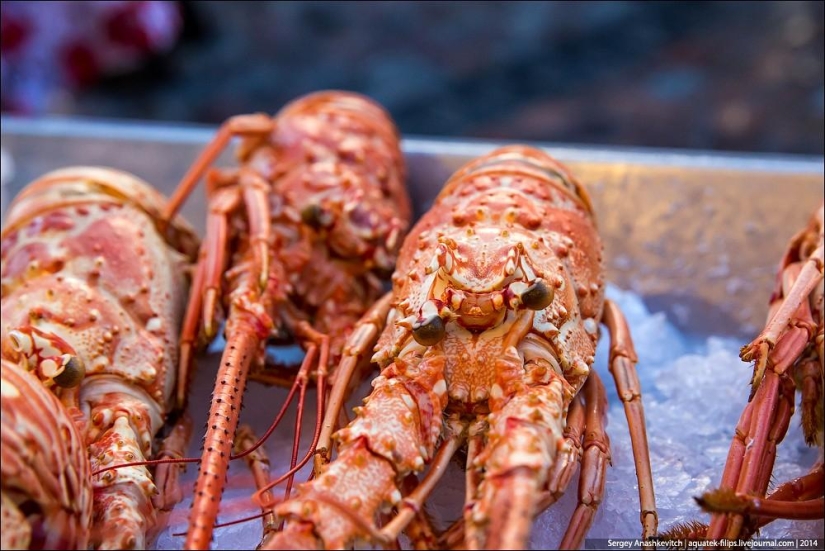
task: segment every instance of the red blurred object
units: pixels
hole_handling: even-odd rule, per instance
[[[2,39],[0,43],[0,63],[2,70],[2,105],[4,110],[27,114],[35,114],[54,110],[80,87],[91,85],[103,77],[128,73],[139,68],[149,57],[167,52],[177,43],[183,24],[179,2],[146,1],[6,2],[2,4]]]

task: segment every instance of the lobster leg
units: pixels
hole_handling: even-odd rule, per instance
[[[258,448],[243,457],[252,473],[257,488],[261,490],[267,487],[270,481],[270,461],[263,448]],[[257,440],[252,428],[245,424],[238,428],[234,446],[236,455],[253,446]],[[266,541],[277,525],[274,515],[268,507],[262,507],[263,518],[262,516],[263,529],[262,544]],[[262,490],[262,498],[268,503],[273,502],[273,496],[270,490]]]
[[[276,514],[289,518],[285,529],[269,541],[269,548],[293,548],[296,544],[307,548],[342,548],[360,536],[382,542],[386,539],[370,521],[382,507],[399,504],[402,498],[398,484],[410,473],[423,470],[426,459],[432,456],[443,425],[441,414],[447,400],[443,371],[445,359],[442,353],[428,351],[423,358],[398,359],[387,367],[373,382],[374,389],[361,408],[356,408],[357,418],[347,427],[335,434],[341,444],[339,456],[312,481],[299,486],[296,497],[275,507]]]
[[[437,532],[432,523],[430,518],[422,506],[415,514],[415,516],[406,527],[405,532],[416,550],[424,550],[437,548],[438,542]],[[408,493],[413,491],[419,484],[418,478],[414,474],[410,474],[405,478],[403,486],[404,491]],[[395,549],[401,549],[396,539],[396,544]]]
[[[89,453],[93,471],[118,464],[144,460],[151,449],[153,427],[161,424],[160,412],[152,407],[153,401],[147,396],[140,396],[141,391],[128,387],[124,382],[101,375],[96,381],[88,383],[80,400],[89,406],[91,425],[87,436],[90,442]],[[92,542],[97,549],[133,549],[146,547],[145,534],[156,523],[156,511],[151,499],[158,491],[146,467],[141,465],[106,471],[93,477],[94,497],[94,514]]]
[[[783,484],[776,489],[765,501],[777,501],[790,508],[792,512],[778,515],[783,518],[793,518],[793,503],[809,503],[817,501],[817,496],[822,496],[825,484],[825,479],[823,467],[821,460],[808,474]],[[759,516],[755,520],[751,528],[753,533],[773,520],[776,516]],[[823,518],[823,507],[820,501],[818,512],[817,518]]]
[[[825,498],[821,497],[807,500],[794,501],[774,500],[738,494],[730,494],[724,495],[720,493],[715,495],[713,501],[701,500],[700,504],[707,510],[717,513],[735,513],[741,515],[753,515],[774,518],[781,518],[801,520],[813,520],[823,518],[823,506],[825,502]]]
[[[271,266],[268,247],[271,239],[268,221],[268,185],[263,179],[252,171],[242,170],[238,176],[233,173],[232,178],[223,178],[220,172],[210,172],[210,207],[207,219],[206,238],[203,243],[190,294],[190,299],[181,334],[181,354],[178,377],[178,381],[188,381],[199,324],[202,319],[205,337],[212,339],[217,331],[216,317],[223,273],[226,267],[229,235],[228,218],[239,207],[242,198],[250,221],[250,245],[253,249],[252,269],[256,276],[260,291],[266,286]],[[179,385],[177,400],[179,408],[183,406],[186,385]],[[240,183],[240,187],[231,184],[235,179]]]
[[[793,411],[793,386],[788,378],[781,379],[774,371],[767,370],[764,380],[753,401],[748,405],[738,426],[725,469],[719,490],[707,493],[697,500],[702,505],[702,501],[712,503],[718,507],[714,500],[719,501],[716,496],[730,496],[731,492],[750,495],[764,495],[776,453],[776,447],[784,437]],[[738,538],[745,519],[740,515],[727,516],[718,514],[713,514],[708,530],[708,539],[718,539],[723,536],[729,539]]]
[[[579,549],[589,529],[604,493],[606,470],[611,461],[610,455],[609,440],[605,430],[607,409],[607,399],[604,387],[596,372],[591,372],[583,387],[586,409],[586,431],[584,439],[581,473],[579,481],[579,502],[558,549]]]
[[[809,296],[823,279],[823,266],[825,262],[823,247],[819,246],[804,263],[795,263],[788,265],[785,269],[782,278],[786,279],[788,269],[799,270],[794,282],[789,288],[783,283],[784,296],[780,305],[773,314],[762,333],[753,341],[742,349],[740,356],[746,362],[755,361],[751,398],[757,390],[767,366],[769,352],[776,345],[779,338],[788,327],[793,325],[792,319],[802,303],[807,304]]]
[[[795,306],[792,318],[786,322],[789,327],[770,350],[766,349],[765,367],[762,383],[771,378],[770,389],[762,391],[762,384],[754,385],[755,393],[742,415],[728,457],[719,490],[723,493],[733,491],[737,493],[752,495],[764,495],[766,490],[775,457],[775,447],[783,439],[793,411],[793,385],[786,371],[806,348],[815,330],[815,325],[809,303],[805,297],[801,297]],[[799,281],[811,263],[807,261],[804,266],[793,262],[782,271],[782,290],[786,296],[778,308],[774,302],[771,320],[775,320],[781,310],[786,309],[794,289],[799,288]],[[719,539],[723,534],[730,539],[738,537],[744,521],[741,515],[726,516],[715,514],[711,519],[708,531],[708,538]],[[714,495],[712,491],[702,498],[712,500]],[[746,448],[745,442],[752,442]],[[757,373],[761,368],[757,365]]]
[[[154,508],[160,512],[156,528],[161,528],[166,525],[169,516],[174,506],[183,499],[183,491],[180,484],[180,477],[187,467],[182,463],[161,463],[155,468],[154,479],[158,492],[152,500]],[[166,458],[180,458],[185,457],[187,448],[192,435],[192,421],[188,414],[184,413],[173,426],[168,436],[163,441],[155,459]],[[154,538],[154,534],[149,536],[150,540]]]
[[[809,473],[779,486],[774,492],[761,502],[774,501],[781,503],[780,507],[791,508],[793,503],[814,501],[816,497],[822,495],[825,479],[822,462],[818,462]],[[708,526],[696,521],[677,525],[662,535],[662,539],[668,540],[683,539],[688,540],[707,539]],[[713,509],[718,513],[729,513],[734,507],[728,505],[727,499],[748,499],[747,496],[738,496],[730,490],[717,490],[697,499],[704,509]],[[747,539],[754,533],[778,517],[785,518],[792,518],[786,513],[773,516],[756,516],[739,539]],[[818,518],[822,518],[822,508],[820,503],[820,514]],[[712,499],[707,499],[709,495],[713,495]]]
[[[154,480],[158,488],[158,495],[152,500],[158,510],[169,511],[182,500],[183,496],[180,486],[180,475],[185,469],[185,464],[163,463],[156,467]],[[168,458],[180,458],[185,457],[187,448],[192,432],[192,421],[189,415],[184,413],[173,426],[170,433],[163,441],[155,459]]]
[[[798,366],[795,373],[798,380],[798,386],[801,391],[801,402],[800,406],[802,417],[802,426],[806,442],[809,446],[822,443],[823,414],[823,376],[821,364],[814,358],[808,358]]]
[[[583,398],[577,395],[568,409],[567,424],[564,431],[565,443],[548,481],[548,492],[541,500],[539,504],[539,510],[544,510],[558,500],[565,492],[583,456],[583,440],[585,436],[586,422],[586,408]]]
[[[253,274],[257,274],[259,290],[263,291],[267,284],[267,280],[270,274],[270,259],[269,250],[271,237],[270,233],[269,198],[270,185],[256,172],[248,168],[242,168],[240,174],[240,180],[249,226],[249,245],[253,250]]]
[[[820,460],[807,474],[779,486],[768,498],[772,500],[782,500],[786,501],[797,500],[807,500],[823,493],[823,485],[825,485],[825,467]]]
[[[658,527],[658,517],[656,509],[652,475],[643,406],[641,399],[641,387],[635,365],[637,358],[633,345],[626,319],[617,305],[609,300],[605,300],[602,322],[607,326],[610,336],[610,349],[609,368],[615,382],[618,395],[623,402],[631,438],[631,443],[637,476],[641,509],[640,518],[643,530],[642,537],[648,539],[656,536]]]
[[[808,474],[781,485],[769,496],[764,499],[727,490],[716,490],[696,499],[702,508],[714,513],[735,513],[752,516],[742,529],[739,538],[749,538],[758,530],[777,518],[808,520],[822,519],[825,515],[823,507],[823,466],[820,461]]]
[[[383,541],[391,541],[398,537],[403,529],[419,515],[425,501],[444,474],[451,459],[463,441],[467,424],[459,420],[457,416],[453,416],[446,422],[449,429],[437,451],[431,467],[424,478],[410,494],[404,498],[397,507],[399,511],[395,518],[386,525],[381,531]]]
[[[183,383],[188,381],[198,334],[199,321],[203,320],[204,331],[208,339],[214,337],[216,330],[215,318],[217,305],[217,300],[221,287],[221,277],[226,264],[226,256],[228,233],[227,215],[238,207],[240,199],[236,190],[229,188],[224,188],[216,191],[210,199],[210,206],[206,227],[206,237],[201,246],[199,261],[196,268],[190,292],[190,299],[185,316],[180,338],[181,342],[178,379],[182,384],[178,385],[177,397],[178,407],[182,408],[185,402],[187,385]]]
[[[358,381],[353,375],[358,371],[359,366],[367,361],[367,355],[372,349],[385,325],[387,316],[392,305],[392,293],[387,293],[368,310],[354,328],[343,348],[342,358],[335,372],[335,376],[328,400],[315,460],[315,471],[320,471],[325,464],[329,462],[331,455],[331,437],[333,432],[337,427],[337,422],[345,401]]]
[[[168,222],[173,218],[185,200],[193,190],[199,180],[214,162],[228,144],[231,139],[236,136],[252,136],[271,133],[274,129],[275,121],[264,113],[236,116],[229,119],[224,123],[211,141],[193,164],[185,175],[164,209],[163,220]]]
[[[474,507],[476,503],[477,491],[483,480],[483,473],[476,467],[478,458],[484,449],[485,435],[489,427],[486,419],[478,418],[470,425],[469,430],[465,480],[465,512]],[[463,518],[456,521],[455,525],[461,529],[454,534],[447,533],[443,536],[448,538],[452,535],[453,541],[449,548],[461,547],[463,543],[468,549],[478,549],[483,535],[479,529],[466,530],[466,522]]]

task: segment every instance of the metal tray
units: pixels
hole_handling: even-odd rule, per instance
[[[823,197],[823,158],[730,154],[689,151],[606,148],[536,143],[570,167],[590,191],[604,243],[608,279],[620,287],[641,293],[652,308],[666,311],[686,331],[736,333],[746,337],[763,324],[775,269],[788,237],[802,226]],[[2,143],[14,160],[15,172],[6,191],[12,196],[36,176],[62,166],[86,164],[109,166],[131,172],[169,194],[204,144],[213,136],[215,128],[79,119],[25,119],[2,117]],[[409,186],[418,215],[425,211],[449,175],[463,163],[502,144],[493,142],[409,137],[403,141],[410,176]],[[183,214],[202,234],[204,217],[204,197],[200,188],[183,208]],[[229,149],[218,162],[229,165],[233,159]]]
[[[823,198],[823,158],[592,147],[536,143],[567,164],[590,191],[603,240],[609,281],[618,287],[638,293],[652,312],[665,312],[669,320],[687,334],[701,338],[711,335],[728,335],[747,341],[763,326],[778,261],[790,236],[802,227]],[[4,192],[9,198],[37,176],[55,168],[72,165],[104,165],[132,172],[169,194],[204,144],[214,135],[215,127],[149,124],[120,121],[64,119],[32,120],[2,117],[2,145],[14,160],[15,171]],[[418,215],[425,211],[447,177],[463,163],[502,144],[485,141],[453,140],[409,137],[402,142],[410,173],[409,186]],[[216,357],[203,360],[194,390],[193,405],[204,410],[195,412],[196,428],[204,416]],[[205,208],[203,192],[199,189],[184,207],[183,214],[202,234]],[[247,405],[265,397],[271,391],[258,387],[248,390]],[[225,165],[234,162],[228,150],[218,162]],[[191,453],[198,454],[199,441],[195,437]]]

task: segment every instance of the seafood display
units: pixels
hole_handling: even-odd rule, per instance
[[[334,434],[338,456],[320,461],[315,480],[299,485],[295,496],[274,506],[275,514],[287,520],[283,531],[268,534],[262,548],[345,548],[357,541],[390,546],[405,529],[417,547],[524,549],[534,516],[562,495],[581,462],[577,506],[560,547],[580,547],[601,500],[611,451],[605,429],[606,399],[604,386],[591,368],[602,322],[610,332],[610,368],[628,417],[639,484],[643,537],[656,535],[657,519],[642,403],[630,333],[621,313],[604,295],[602,248],[588,194],[567,169],[538,149],[510,145],[465,165],[447,182],[430,211],[423,216],[405,240],[393,278],[393,291],[369,311],[352,335],[336,375],[323,428],[328,432],[338,419],[342,394],[361,357],[367,357],[377,341],[372,360],[383,368],[363,406],[355,409],[356,420]],[[428,521],[422,507],[458,449],[466,449],[466,499],[463,519],[440,535]],[[323,434],[318,449],[326,446]]]
[[[15,174],[5,182],[17,195],[2,219],[2,280],[2,547],[38,549],[254,547],[267,548],[582,548],[586,538],[639,537],[666,541],[801,537],[821,532],[825,496],[823,282],[823,204],[787,245],[774,237],[822,201],[821,160],[776,166],[764,160],[690,164],[690,154],[671,162],[639,150],[617,162],[583,152],[561,152],[576,174],[538,148],[413,138],[403,144],[389,114],[367,97],[329,90],[299,98],[276,113],[233,116],[217,131],[133,140],[84,127],[79,147],[64,149],[65,136],[31,136],[4,125],[4,150],[14,154]],[[119,156],[129,170],[150,175],[158,190],[126,172],[91,166]],[[212,168],[235,138],[239,142],[233,166]],[[190,219],[205,225],[203,242],[178,214],[183,208]],[[47,172],[65,161],[69,150],[85,165]],[[422,210],[433,202],[414,227],[409,190]],[[206,424],[204,437],[190,444],[193,421]],[[190,167],[167,203],[163,193]],[[164,160],[143,172],[134,166],[156,157]],[[753,298],[769,296],[768,317]],[[698,503],[711,522],[693,521]],[[204,180],[205,206],[194,192]],[[609,370],[616,391],[602,383]],[[209,145],[190,165],[194,150]]]
[[[823,313],[823,206],[819,206],[806,227],[792,238],[781,261],[764,330],[740,351],[742,360],[754,363],[751,395],[737,425],[719,487],[696,499],[703,509],[714,514],[707,529],[700,524],[677,527],[671,535],[675,537],[716,540],[724,538],[731,541],[749,538],[775,518],[802,519],[820,519],[824,517],[823,496],[824,477],[822,455],[809,473],[795,480],[782,483],[768,493],[768,488],[777,458],[777,447],[787,432],[795,407],[795,394],[799,389],[802,432],[809,446],[823,447],[823,361]]]
[[[311,94],[286,105],[274,118],[262,114],[238,116],[227,121],[181,182],[167,209],[167,217],[176,211],[203,175],[207,176],[208,217],[206,231],[181,337],[181,380],[187,380],[192,359],[200,344],[215,337],[225,311],[225,348],[212,399],[185,547],[207,549],[218,512],[247,378],[293,387],[288,402],[298,393],[298,427],[301,422],[305,392],[310,380],[317,383],[320,416],[330,367],[342,355],[342,347],[359,318],[383,292],[379,275],[389,274],[395,265],[395,255],[412,216],[405,186],[405,171],[397,130],[386,112],[371,100],[357,94],[331,91]],[[270,340],[298,342],[307,353],[298,371],[289,366],[265,365],[265,347]],[[232,137],[243,137],[237,153],[238,168],[207,170]],[[295,450],[289,473],[296,471],[299,442],[296,429]]]
[[[32,530],[30,542],[84,548],[146,548],[147,536],[156,527],[157,509],[172,506],[177,465],[158,467],[153,474],[142,464],[103,472],[103,469],[153,457],[159,448],[154,442],[172,416],[177,384],[178,331],[183,314],[186,286],[185,267],[194,260],[198,245],[196,236],[182,219],[176,218],[159,231],[164,198],[145,182],[118,170],[90,167],[71,167],[48,173],[27,186],[12,202],[2,234],[3,478],[3,522],[15,522],[13,514],[42,517],[48,528]],[[7,449],[7,422],[20,441]],[[43,390],[51,389],[57,399],[49,400],[30,379],[37,377]],[[20,485],[34,493],[28,503],[20,499]],[[7,467],[17,464],[19,469],[7,477]],[[178,449],[180,431],[172,431]]]

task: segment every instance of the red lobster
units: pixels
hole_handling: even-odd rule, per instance
[[[91,530],[93,492],[90,466],[85,444],[72,420],[61,403],[41,382],[37,377],[4,358],[2,362],[2,465],[2,549],[87,549]]]
[[[171,412],[175,395],[178,331],[183,312],[186,282],[184,267],[196,257],[197,237],[180,218],[167,224],[165,241],[158,229],[164,198],[146,183],[130,175],[104,168],[74,167],[48,173],[26,187],[13,201],[2,235],[2,358],[36,374],[46,388],[53,389],[67,411],[57,411],[57,404],[30,395],[37,416],[56,426],[66,414],[75,421],[87,460],[78,460],[73,432],[64,423],[54,444],[67,452],[52,465],[42,464],[50,450],[40,450],[33,461],[38,470],[56,469],[65,461],[63,472],[74,470],[77,483],[67,474],[66,487],[53,498],[65,501],[78,498],[76,486],[85,487],[90,461],[92,470],[141,460],[158,450],[152,444]],[[174,502],[174,480],[179,467],[161,466],[153,477],[144,465],[104,472],[88,480],[94,487],[93,533],[59,533],[48,535],[47,542],[69,537],[82,549],[88,540],[97,548],[145,548],[147,532],[156,526],[156,510]],[[53,472],[34,473],[45,483]],[[17,480],[33,490],[35,479]],[[8,491],[4,460],[3,492]],[[85,523],[71,530],[81,532]]]
[[[820,206],[806,227],[791,239],[781,262],[770,304],[766,326],[757,338],[741,350],[741,359],[754,363],[751,395],[737,425],[719,487],[696,499],[702,508],[713,514],[708,528],[696,522],[677,527],[667,532],[671,537],[739,540],[748,538],[775,518],[804,519],[821,519],[824,515],[825,484],[822,455],[809,474],[778,486],[770,495],[766,495],[776,457],[777,447],[786,434],[794,409],[794,392],[799,388],[802,427],[807,445],[823,447],[823,384],[825,355],[823,351],[823,248],[824,206]]]
[[[208,172],[209,213],[206,232],[182,335],[181,376],[185,378],[201,327],[205,339],[216,335],[219,303],[222,299],[227,312],[225,330],[226,344],[215,386],[185,547],[207,548],[224,486],[244,390],[251,364],[262,365],[266,340],[290,334],[308,351],[298,374],[281,370],[256,375],[269,382],[293,384],[289,400],[300,387],[299,424],[306,385],[311,377],[317,380],[320,417],[323,407],[328,363],[340,357],[342,344],[364,311],[381,294],[381,283],[376,274],[391,272],[397,249],[410,221],[411,209],[404,185],[405,173],[397,129],[385,111],[373,102],[357,94],[330,91],[312,94],[288,104],[273,118],[263,114],[238,116],[229,119],[183,179],[166,213],[173,213],[233,136],[244,137],[237,153],[240,168]],[[298,442],[296,434],[293,462],[294,471]]]
[[[447,183],[431,210],[421,219],[404,242],[393,278],[393,292],[373,307],[354,332],[338,370],[324,424],[326,431],[335,423],[347,376],[378,340],[372,360],[383,368],[363,406],[355,409],[356,419],[334,435],[339,447],[337,458],[320,470],[315,480],[298,486],[296,497],[275,506],[275,514],[288,520],[284,529],[264,542],[264,548],[345,548],[361,538],[378,545],[392,545],[405,527],[420,546],[508,549],[525,549],[533,517],[562,494],[580,462],[579,503],[561,546],[579,547],[601,500],[610,453],[605,427],[607,401],[603,385],[592,368],[601,320],[611,334],[610,367],[628,416],[639,483],[643,536],[655,536],[657,522],[641,395],[634,365],[636,357],[624,317],[615,305],[605,300],[602,248],[588,195],[566,168],[539,150],[515,145],[495,151],[462,167]],[[465,514],[463,520],[439,538],[420,509],[464,441],[467,445]],[[375,526],[377,515],[395,510],[384,527]]]

